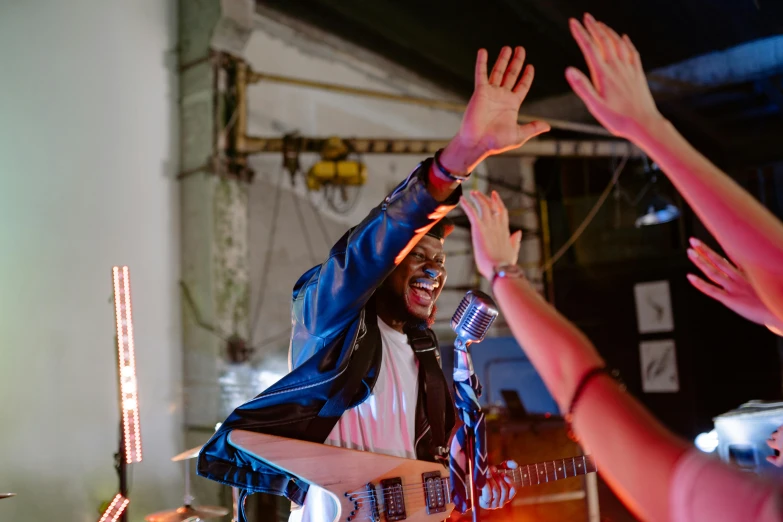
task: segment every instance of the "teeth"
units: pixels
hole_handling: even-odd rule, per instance
[[[435,282],[436,283],[428,283],[414,282],[411,286],[415,288],[420,288],[428,291],[432,291],[439,286],[439,283]]]

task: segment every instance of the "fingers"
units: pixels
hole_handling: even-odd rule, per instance
[[[692,248],[688,248],[687,253],[690,260],[714,283],[724,288],[731,285],[732,282],[728,276],[720,270],[704,256],[699,252]]]
[[[504,476],[499,476],[496,481],[498,485],[499,491],[498,495],[495,499],[493,506],[495,508],[499,508],[506,504],[509,498],[509,492],[511,487],[508,481],[508,478]]]
[[[513,479],[505,475],[504,477],[507,481],[509,485],[508,501],[512,500],[516,494],[516,490],[514,486]],[[516,469],[520,466],[513,460],[508,460],[503,463],[503,466],[507,469]],[[519,236],[521,240],[521,232],[519,232]]]
[[[515,86],[513,87],[512,92],[516,93],[523,101],[528,93],[531,87],[535,74],[535,70],[533,65],[528,64],[525,69],[521,77]]]
[[[487,68],[488,54],[485,49],[480,49],[477,55],[475,71],[475,77],[474,81],[475,87],[486,84],[488,83],[487,72]]]
[[[466,196],[460,197],[459,203],[469,220],[471,227],[475,227],[478,225],[479,219],[478,211],[474,203]]]
[[[566,78],[572,89],[585,104],[590,112],[594,115],[603,109],[604,104],[598,93],[591,82],[582,72],[575,68],[569,67],[566,71]]]
[[[639,54],[633,43],[628,35],[624,34],[622,37],[630,56],[629,63],[637,67],[641,68],[641,59]]]
[[[486,483],[482,490],[480,498],[481,507],[488,509],[493,509],[497,508],[501,493],[501,488],[491,473],[487,478]]]
[[[581,24],[576,19],[570,18],[569,25],[572,35],[583,54],[591,74],[592,79],[595,83],[595,87],[600,93],[601,89],[600,67],[599,63],[600,55],[600,51],[593,39]]]
[[[515,87],[526,56],[525,48],[519,46],[514,49],[513,57],[502,79],[500,86],[510,90]]]
[[[600,32],[604,37],[603,42],[608,47],[607,58],[608,61],[622,59],[623,61],[627,61],[626,56],[627,56],[624,52],[624,45],[620,37],[615,31],[605,24],[601,22],[595,22]]]
[[[552,129],[549,124],[545,122],[537,120],[523,125],[518,126],[518,146],[522,145],[531,139]]]
[[[779,430],[775,430],[766,441],[767,445],[774,450],[774,455],[766,457],[767,461],[778,467],[783,467],[783,457],[780,451],[780,444],[778,440],[778,434]]]
[[[687,278],[692,285],[698,290],[710,297],[723,303],[728,296],[724,290],[716,286],[710,284],[704,281],[700,278],[692,274],[688,274]]]
[[[744,276],[737,267],[699,240],[695,238],[690,238],[690,245],[700,254],[708,259],[713,265],[724,273],[728,277],[734,280],[745,280]]]
[[[477,191],[471,191],[470,195],[476,207],[479,211],[479,217],[482,219],[487,219],[495,215],[497,211],[493,211],[493,206],[491,200],[485,195]]]
[[[489,77],[489,84],[495,86],[500,86],[501,82],[503,78],[511,56],[511,48],[505,45],[502,49]]]
[[[493,190],[491,194],[491,203],[493,208],[493,212],[498,212],[503,221],[507,223],[508,221],[508,212],[507,208],[500,197],[497,191]]]
[[[584,25],[588,32],[592,37],[599,52],[599,56],[605,61],[609,62],[617,60],[617,55],[613,43],[607,33],[600,27],[598,22],[587,12],[584,16]]]
[[[783,456],[769,456],[765,459],[777,467],[783,467]]]
[[[521,230],[513,233],[511,237],[512,246],[515,258],[519,258],[518,257],[521,245],[522,232]],[[513,467],[508,469],[514,469]]]
[[[491,499],[488,506],[489,509],[496,509],[504,505],[508,498],[509,485],[501,475],[495,466],[490,466],[489,469],[490,472],[487,478],[487,483],[491,489]]]

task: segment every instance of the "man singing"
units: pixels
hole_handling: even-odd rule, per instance
[[[260,491],[286,496],[298,506],[291,515],[291,521],[319,522],[332,520],[322,491],[279,469],[258,461],[248,465],[248,457],[226,443],[228,433],[236,428],[390,455],[440,462],[448,458],[448,443],[454,423],[454,410],[437,354],[437,341],[430,327],[435,317],[436,303],[446,279],[443,242],[451,227],[440,220],[460,201],[461,184],[484,158],[522,146],[527,140],[550,129],[543,121],[520,126],[517,122],[519,109],[533,81],[533,66],[524,67],[525,49],[505,47],[488,77],[486,50],[479,51],[475,71],[475,88],[456,136],[435,157],[424,161],[357,226],[348,231],[332,248],[328,260],[305,273],[293,288],[290,373],[262,394],[236,409],[199,453],[198,474],[240,488],[246,493]],[[514,494],[508,481],[494,471],[482,490],[480,502],[484,508],[499,508]]]

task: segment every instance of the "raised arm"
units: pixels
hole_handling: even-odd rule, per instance
[[[783,320],[783,224],[729,177],[693,148],[657,110],[644,75],[639,55],[627,35],[620,36],[610,28],[587,14],[583,26],[573,18],[570,22],[571,31],[586,59],[592,80],[573,67],[566,70],[566,78],[577,95],[582,99],[593,116],[612,132],[633,142],[645,151],[661,168],[727,252],[746,272],[749,280],[765,304],[777,318]]]
[[[620,391],[617,384],[608,377],[599,377],[584,389],[571,421],[582,442],[596,458],[602,473],[614,490],[635,513],[645,520],[659,521],[668,520],[668,489],[676,462],[688,447],[669,432],[633,397]],[[523,348],[565,415],[568,410],[579,382],[591,369],[603,366],[604,362],[585,335],[547,303],[523,278],[501,277],[493,283],[494,296],[514,336]],[[471,193],[471,199],[463,198],[462,206],[470,221],[476,261],[481,274],[491,282],[496,266],[516,264],[520,237],[516,235],[509,237],[507,210],[495,192],[491,199],[479,193]]]
[[[506,46],[501,52],[491,74],[487,74],[487,51],[480,50],[477,57],[475,75],[475,88],[457,134],[436,158],[426,161],[398,187],[356,227],[351,230],[333,247],[327,260],[301,277],[294,290],[295,319],[305,325],[308,333],[325,339],[340,331],[363,308],[374,291],[428,230],[458,203],[460,182],[486,157],[519,147],[531,138],[550,129],[541,121],[519,126],[517,122],[519,108],[531,85],[535,73],[529,64],[524,68],[525,50],[518,46],[514,52]]]
[[[604,372],[594,370],[603,368],[604,362],[588,339],[571,323],[540,297],[523,277],[493,277],[498,267],[516,263],[520,236],[509,236],[507,209],[494,192],[491,199],[479,194],[472,194],[472,203],[463,198],[461,203],[471,223],[475,257],[480,273],[493,282],[494,295],[515,337],[527,354],[587,450],[595,457],[602,475],[626,505],[642,520],[692,522],[706,520],[771,522],[782,520],[777,486],[732,469],[717,460],[705,457],[668,431],[637,401]]]

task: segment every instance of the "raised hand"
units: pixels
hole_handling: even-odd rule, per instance
[[[470,195],[461,197],[460,204],[471,224],[471,234],[475,259],[479,272],[486,278],[491,280],[496,267],[503,264],[516,264],[521,242],[520,230],[509,236],[509,223],[508,212],[497,192],[493,191],[490,198],[477,191],[471,191]]]
[[[467,106],[458,134],[446,148],[441,158],[443,165],[453,172],[469,172],[486,157],[504,152],[521,146],[531,138],[549,130],[549,125],[544,122],[536,121],[522,125],[517,124],[520,107],[530,88],[534,75],[533,65],[528,65],[523,68],[525,57],[525,50],[518,46],[513,53],[510,47],[503,47],[489,77],[487,71],[488,52],[482,48],[478,53],[476,64],[474,92]]]
[[[706,295],[720,302],[739,315],[753,322],[766,326],[779,335],[783,335],[783,324],[773,315],[762,301],[742,270],[735,266],[697,239],[691,238],[690,242],[692,248],[688,248],[688,257],[707,277],[714,285],[692,274],[688,274],[688,279],[694,287]]]
[[[572,34],[583,53],[589,69],[592,81],[576,68],[570,66],[566,71],[566,78],[574,91],[584,102],[591,113],[600,123],[615,135],[630,139],[653,121],[662,119],[651,94],[641,63],[639,54],[627,35],[620,36],[613,30],[604,24],[595,20],[589,13],[584,15],[584,26],[575,19],[569,21]]]

